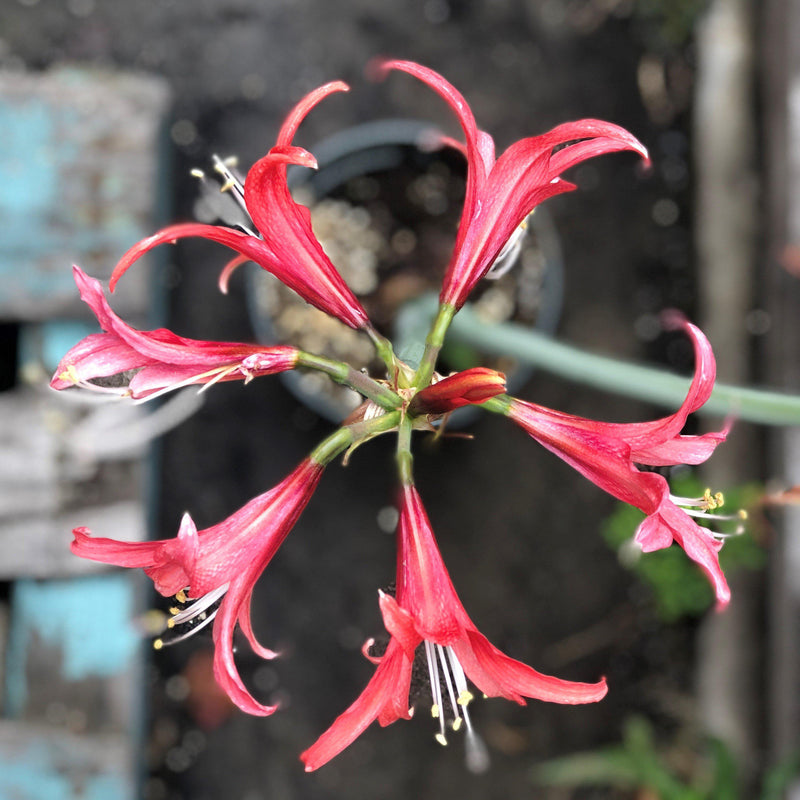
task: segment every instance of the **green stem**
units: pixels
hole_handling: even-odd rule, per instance
[[[384,408],[391,410],[399,407],[402,403],[401,398],[386,386],[375,381],[367,375],[353,368],[348,364],[314,354],[301,351],[298,357],[298,366],[317,370],[326,373],[336,382],[346,386],[361,394]]]
[[[436,317],[426,339],[425,349],[414,377],[414,388],[421,389],[429,385],[434,372],[437,359],[444,342],[445,335],[456,313],[456,308],[448,304],[440,304]]]
[[[347,427],[342,427],[322,441],[311,453],[309,458],[316,463],[325,466],[331,462],[335,457],[353,444],[354,439],[352,430]]]
[[[398,441],[397,445],[396,458],[400,480],[403,486],[409,486],[413,484],[413,473],[412,469],[413,461],[411,450],[412,421],[406,416],[401,422],[398,431]]]
[[[364,442],[380,434],[396,429],[401,420],[401,411],[393,411],[375,418],[358,422],[340,428],[321,442],[311,453],[309,457],[314,462],[325,466],[345,450],[353,449]]]
[[[387,373],[390,377],[395,373],[397,367],[396,363],[396,359],[391,341],[383,336],[370,326],[364,329],[375,347],[376,351],[386,367]]]
[[[452,339],[469,345],[484,353],[511,356],[526,364],[542,368],[562,377],[605,390],[661,405],[674,407],[683,401],[690,383],[688,379],[653,368],[622,362],[612,358],[592,354],[553,340],[545,335],[513,323],[489,324],[482,322],[466,305],[454,320],[450,334]],[[769,425],[800,425],[800,396],[717,383],[709,400],[697,413],[732,416],[738,419]]]

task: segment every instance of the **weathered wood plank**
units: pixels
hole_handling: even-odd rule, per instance
[[[159,141],[169,96],[164,82],[154,77],[62,67],[45,73],[0,72],[0,250],[0,318],[15,320],[40,320],[55,316],[85,315],[72,280],[70,264],[76,263],[98,278],[106,277],[124,250],[151,231],[157,192]],[[140,312],[148,306],[148,275],[144,268],[132,272],[116,304],[121,312]]]
[[[16,800],[71,800],[79,797],[88,800],[132,800],[135,796],[135,778],[129,754],[129,744],[122,735],[76,735],[41,724],[0,721],[0,797]]]

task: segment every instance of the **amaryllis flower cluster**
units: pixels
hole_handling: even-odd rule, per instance
[[[395,433],[399,517],[396,585],[393,593],[379,592],[378,600],[389,643],[377,656],[370,639],[363,650],[377,668],[363,692],[301,756],[307,770],[317,769],[346,748],[376,719],[382,726],[412,715],[411,682],[415,661],[427,664],[436,739],[444,744],[452,731],[465,730],[468,766],[478,772],[488,765],[488,752],[470,721],[469,706],[476,692],[524,704],[527,698],[566,704],[597,702],[607,693],[604,679],[582,684],[544,675],[499,650],[478,630],[460,601],[441,556],[413,474],[412,432],[431,431],[452,411],[468,404],[504,416],[603,490],[646,513],[634,538],[645,552],[679,544],[710,578],[720,608],[729,601],[729,590],[717,558],[722,541],[696,521],[714,500],[672,498],[665,477],[639,467],[701,463],[725,439],[725,431],[697,436],[681,435],[687,417],[707,401],[715,380],[715,359],[703,333],[676,313],[665,317],[665,326],[685,332],[694,346],[695,372],[687,396],[676,413],[649,423],[611,424],[568,415],[507,395],[503,374],[481,366],[443,377],[435,368],[450,323],[480,281],[492,270],[505,269],[529,213],[545,199],[576,188],[562,174],[590,157],[629,150],[647,162],[647,150],[634,136],[614,124],[588,119],[561,125],[545,134],[517,141],[497,158],[492,138],[478,128],[464,97],[438,73],[406,61],[385,61],[376,68],[381,77],[392,71],[407,72],[439,94],[455,114],[464,138],[441,137],[441,147],[458,147],[467,161],[465,204],[437,308],[419,364],[404,363],[376,329],[311,230],[310,210],[294,201],[286,183],[287,164],[316,167],[314,155],[293,143],[299,124],[321,100],[348,87],[340,81],[324,85],[299,101],[281,128],[275,146],[249,170],[243,182],[219,161],[226,185],[251,223],[235,227],[190,223],[170,226],[137,244],[121,258],[110,280],[111,291],[124,272],[151,248],[186,237],[200,237],[229,247],[235,254],[222,272],[222,284],[238,264],[250,260],[270,272],[312,305],[368,336],[386,369],[374,378],[341,362],[293,347],[189,340],[167,330],[137,331],[113,313],[98,282],[74,268],[81,296],[94,313],[103,331],[87,337],[65,354],[51,383],[56,390],[76,386],[143,401],[186,385],[251,379],[288,370],[316,370],[362,394],[363,406],[314,449],[286,479],[216,525],[199,531],[187,513],[175,538],[133,544],[95,537],[85,527],[74,530],[73,553],[96,561],[143,569],[161,594],[178,601],[157,646],[178,641],[213,623],[215,678],[239,708],[254,715],[272,715],[277,706],[258,703],[239,676],[233,653],[233,635],[237,624],[258,656],[277,656],[253,636],[250,605],[254,585],[298,519],[330,462],[377,435]]]

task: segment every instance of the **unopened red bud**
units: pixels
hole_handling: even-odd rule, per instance
[[[482,403],[506,391],[505,374],[483,367],[474,367],[447,377],[427,387],[416,394],[409,406],[409,412],[413,414],[428,414],[437,415],[446,413],[467,405]]]

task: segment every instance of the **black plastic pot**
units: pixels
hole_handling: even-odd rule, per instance
[[[428,122],[391,119],[355,126],[311,147],[320,167],[316,171],[300,168],[289,169],[288,182],[298,200],[310,208],[316,231],[332,260],[366,308],[374,325],[395,342],[395,321],[404,304],[426,293],[438,293],[454,242],[463,199],[465,167],[464,156],[452,148],[429,149],[435,133]],[[554,332],[561,314],[563,273],[560,243],[549,214],[540,207],[529,219],[528,233],[514,267],[500,281],[485,281],[475,293],[474,304],[491,316],[523,322],[543,332]],[[250,313],[257,339],[266,343],[288,342],[380,373],[380,363],[370,362],[371,349],[365,338],[303,303],[262,269],[253,268],[248,272]],[[357,395],[317,374],[287,373],[281,376],[290,390],[311,409],[332,421],[339,422],[359,403]],[[442,373],[483,363],[506,372],[511,392],[529,378],[532,369],[504,359],[489,361],[449,340],[442,354]],[[407,342],[399,355],[412,361],[420,343]],[[467,408],[452,415],[457,424],[464,424],[471,416]],[[345,352],[352,343],[353,352]]]

